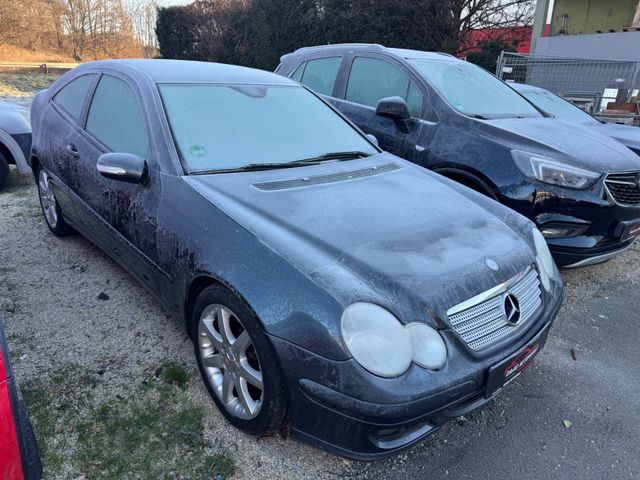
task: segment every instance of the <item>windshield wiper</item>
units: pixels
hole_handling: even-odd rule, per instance
[[[331,160],[347,160],[367,157],[373,154],[362,151],[343,151],[341,152],[329,152],[316,157],[306,158],[297,162],[321,162]]]
[[[330,152],[319,156],[286,162],[276,163],[254,163],[235,168],[189,172],[195,175],[255,171],[286,168],[291,168],[314,165],[329,161],[339,161],[367,157],[372,154],[361,151],[345,151],[343,152]]]

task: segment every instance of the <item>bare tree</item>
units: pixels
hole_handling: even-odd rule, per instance
[[[158,43],[155,31],[157,18],[158,4],[157,0],[149,0],[144,2],[135,4],[130,4],[128,7],[129,14],[132,19],[135,32],[139,40],[143,47],[145,57],[155,57],[158,53]]]
[[[451,38],[450,51],[455,52],[460,42],[470,30],[494,28],[505,29],[511,29],[532,24],[535,7],[535,0],[447,0],[452,30],[456,35]]]
[[[36,52],[57,52],[63,56],[78,59],[95,59],[113,57],[142,56],[142,41],[138,38],[132,17],[123,0],[0,0],[0,43]]]

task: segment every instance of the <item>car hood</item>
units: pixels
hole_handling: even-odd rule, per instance
[[[189,176],[183,178],[194,189],[343,304],[359,301],[381,302],[393,311],[402,311],[407,303],[414,302],[417,308],[435,310],[444,315],[447,309],[512,277],[533,263],[534,256],[528,243],[492,211],[504,214],[506,209],[494,201],[474,203],[465,194],[468,190],[437,175],[386,153],[369,158],[315,166],[257,172]],[[485,263],[487,258],[493,258],[501,266],[497,272],[489,269]],[[522,225],[528,226],[528,222],[515,213],[509,212]]]
[[[595,129],[598,133],[612,137],[627,147],[636,149],[640,152],[640,128],[635,126],[623,125],[608,123],[598,123],[596,124],[590,125],[590,128]]]
[[[482,121],[476,121],[476,128],[486,136],[513,149],[527,151],[562,159],[577,166],[601,173],[634,170],[640,169],[640,160],[635,154],[619,142],[606,135],[595,132],[593,128],[555,118],[524,118],[520,119],[501,119]]]

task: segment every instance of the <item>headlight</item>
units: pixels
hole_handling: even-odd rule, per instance
[[[366,303],[355,303],[346,308],[341,318],[341,330],[343,339],[347,348],[356,361],[368,371],[379,376],[389,378],[399,376],[408,369],[412,361],[425,368],[432,369],[440,368],[444,365],[447,353],[445,344],[440,335],[432,328],[424,324],[414,323],[404,326],[388,311],[377,305]]]
[[[541,281],[545,290],[550,291],[551,286],[550,279],[553,278],[555,265],[553,259],[546,242],[541,232],[537,228],[533,228],[533,236],[536,253],[536,261],[540,275]]]
[[[425,324],[413,322],[406,327],[410,337],[412,346],[412,358],[414,362],[422,367],[429,369],[439,369],[444,365],[447,354],[446,346],[442,338],[436,330]]]
[[[600,175],[599,173],[592,172],[566,163],[561,161],[517,150],[511,152],[517,166],[523,174],[531,178],[534,178],[542,182],[577,189],[585,189],[591,186]]]

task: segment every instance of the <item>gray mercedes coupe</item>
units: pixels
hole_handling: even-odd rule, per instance
[[[287,428],[300,439],[352,458],[375,459],[403,449],[437,430],[445,421],[481,406],[522,373],[542,348],[562,299],[562,282],[542,235],[529,220],[468,188],[378,149],[377,144],[308,89],[272,73],[227,65],[169,60],[117,60],[86,63],[63,76],[34,100],[32,111],[33,145],[30,159],[47,225],[59,237],[77,231],[99,246],[141,282],[189,331],[203,380],[218,408],[234,426],[257,436]]]

